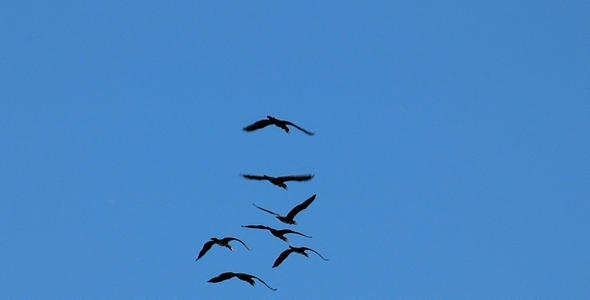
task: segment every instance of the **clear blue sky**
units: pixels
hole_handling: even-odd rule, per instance
[[[394,4],[390,1],[369,2],[263,1],[95,2],[4,1],[0,6],[0,286],[3,299],[586,299],[590,298],[590,5],[587,1],[547,2],[505,1],[421,2]],[[318,199],[298,217],[296,229],[314,238],[291,237],[292,245],[312,247],[331,260],[294,255],[274,270],[271,263],[288,245],[266,233],[239,227],[246,224],[264,224],[278,228],[289,227],[253,207],[252,203],[283,213],[313,194]],[[312,138],[298,131],[286,134],[276,127],[246,134],[241,128],[268,115],[290,120],[316,133]],[[243,180],[239,173],[279,175],[315,173],[313,181],[290,184],[286,191],[266,183]],[[225,271],[253,273],[278,289],[275,293],[260,285],[254,288],[236,279],[214,285],[205,281]],[[236,243],[234,253],[217,246],[196,263],[197,252],[210,237],[238,236],[250,246],[251,252]]]

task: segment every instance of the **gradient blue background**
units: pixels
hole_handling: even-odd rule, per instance
[[[547,2],[507,1],[418,2],[276,1],[138,2],[104,1],[94,3],[31,1],[5,1],[0,4],[0,289],[3,299],[589,299],[590,291],[590,5],[587,1]],[[287,228],[272,217],[252,207],[251,202],[282,213],[316,192],[317,200],[297,218],[300,224],[293,228],[314,238],[291,237],[292,245],[312,247],[331,260],[295,255],[273,270],[272,261],[288,245],[266,233],[239,227],[247,223]],[[269,114],[292,121],[318,134],[310,138],[297,130],[288,135],[276,127],[246,134],[241,128]],[[239,173],[278,175],[316,173],[311,182],[289,184],[289,191],[239,178]],[[224,271],[248,272],[260,276],[279,291],[273,293],[260,284],[255,289],[237,279],[214,285],[205,281]],[[241,237],[253,251],[236,244],[234,253],[217,247],[196,263],[197,251],[212,237]]]

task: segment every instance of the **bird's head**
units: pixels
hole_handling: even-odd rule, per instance
[[[275,120],[277,119],[272,116],[268,115],[267,114],[267,118],[270,120]]]
[[[285,223],[292,225],[296,225],[297,224],[295,220],[288,220],[283,216],[276,216],[277,219],[282,222]]]

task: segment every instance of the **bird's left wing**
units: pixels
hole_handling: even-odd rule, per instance
[[[280,215],[276,213],[266,209],[258,206],[253,203],[253,205],[259,209],[271,214],[272,214],[276,216],[280,216]]]
[[[264,119],[262,120],[256,121],[256,122],[243,128],[243,130],[248,132],[255,131],[255,130],[263,128],[273,123],[272,122],[272,121],[268,119]]]
[[[211,283],[216,283],[221,282],[225,280],[229,279],[235,276],[235,273],[231,272],[225,272],[207,281]]]
[[[284,251],[278,256],[273,265],[272,268],[274,268],[280,265],[293,251],[292,249],[288,249]]]
[[[199,253],[197,259],[195,260],[198,260],[206,254],[211,248],[215,242],[211,240],[209,241],[207,241],[203,246],[203,247]]]
[[[262,180],[267,179],[263,176],[255,175],[245,174],[241,174],[244,178],[248,179],[257,180]]]

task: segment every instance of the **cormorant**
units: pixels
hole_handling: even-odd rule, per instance
[[[292,253],[296,253],[309,257],[307,253],[304,251],[308,250],[311,251],[315,253],[323,259],[323,260],[327,261],[329,260],[325,258],[322,256],[316,251],[310,248],[304,247],[294,247],[289,245],[289,249],[286,250],[281,253],[275,261],[272,267],[273,268],[277,267],[278,266]]]
[[[258,277],[253,275],[243,273],[225,272],[215,277],[210,279],[208,282],[213,283],[217,283],[236,277],[241,280],[249,283],[250,285],[255,286],[255,281],[252,279],[257,279],[265,285],[270,289],[274,291],[278,290],[277,289],[270,287],[268,284]]]
[[[233,251],[233,247],[228,243],[233,240],[237,241],[244,245],[246,249],[250,250],[246,244],[242,241],[239,239],[231,237],[226,237],[222,239],[214,238],[212,238],[204,244],[202,249],[201,250],[198,255],[197,260],[204,256],[211,248],[214,244],[225,247],[232,251]]]
[[[286,216],[282,216],[278,214],[264,208],[260,207],[255,204],[253,204],[253,205],[261,210],[262,210],[271,214],[275,215],[277,219],[284,223],[292,225],[296,225],[297,223],[294,219],[297,214],[308,207],[315,199],[316,198],[316,194],[315,194],[300,204],[294,207]]]
[[[288,238],[283,235],[288,234],[295,234],[303,236],[309,238],[313,238],[310,236],[308,236],[299,232],[294,231],[289,229],[285,229],[279,230],[263,225],[242,225],[242,227],[254,229],[262,229],[269,230],[272,235],[286,242],[288,242]]]
[[[243,128],[243,130],[249,132],[257,130],[265,127],[270,125],[274,125],[280,128],[289,133],[289,129],[288,125],[292,126],[302,131],[308,135],[312,136],[314,133],[306,130],[289,121],[277,119],[271,116],[267,116],[267,119],[263,119],[256,122]]]
[[[266,175],[259,175],[241,174],[244,178],[254,180],[267,180],[271,183],[284,189],[287,190],[287,186],[284,181],[306,181],[311,180],[314,176],[313,174],[301,175],[282,176],[278,177],[274,177]]]

